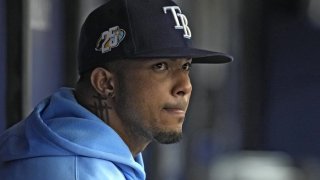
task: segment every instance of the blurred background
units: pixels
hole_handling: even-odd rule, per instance
[[[234,61],[228,64],[212,65],[194,65],[192,70],[193,94],[184,128],[184,139],[179,143],[171,145],[161,145],[153,143],[144,151],[147,179],[154,180],[295,180],[319,180],[320,174],[320,27],[320,0],[314,0],[182,0],[176,0],[188,18],[193,35],[194,45],[201,48],[225,52],[234,56]],[[0,133],[28,115],[39,101],[48,96],[62,86],[73,86],[77,79],[76,52],[80,27],[88,13],[107,0],[0,0]]]

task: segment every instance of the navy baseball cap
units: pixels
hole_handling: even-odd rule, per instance
[[[193,48],[191,41],[192,35],[187,18],[183,13],[177,4],[170,0],[111,0],[90,13],[83,25],[81,30],[78,53],[78,58],[79,74],[110,61],[119,59],[174,58],[192,58],[194,63],[224,63],[232,61],[232,56],[223,53],[204,50]]]

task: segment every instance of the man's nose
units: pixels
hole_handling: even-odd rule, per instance
[[[189,74],[185,72],[181,72],[181,71],[174,74],[173,73],[174,84],[175,82],[173,89],[173,96],[186,96],[191,94],[192,90],[192,85],[189,76]]]

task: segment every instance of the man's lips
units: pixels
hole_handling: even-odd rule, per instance
[[[183,117],[185,116],[187,107],[186,105],[183,105],[187,103],[180,103],[176,105],[168,105],[164,106],[163,110],[164,110],[168,113],[172,115]]]
[[[175,114],[185,115],[186,111],[185,113],[185,110],[180,109],[176,108],[164,108],[164,110],[170,113]]]

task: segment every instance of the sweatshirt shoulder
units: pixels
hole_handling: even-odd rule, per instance
[[[27,179],[40,180],[46,179],[47,180],[65,179],[72,180],[91,180],[102,179],[111,180],[115,179],[120,180],[126,180],[123,174],[118,167],[113,164],[112,162],[104,160],[92,158],[77,156],[63,156],[61,157],[40,157],[24,159],[16,160],[3,163],[0,163],[0,176],[2,180],[23,180]]]
[[[78,179],[76,180],[91,180],[100,179],[113,180],[115,179],[120,180],[124,180],[126,179],[122,171],[113,163],[112,162],[100,159],[91,158],[79,156],[76,159],[76,164],[78,172],[77,173]]]

